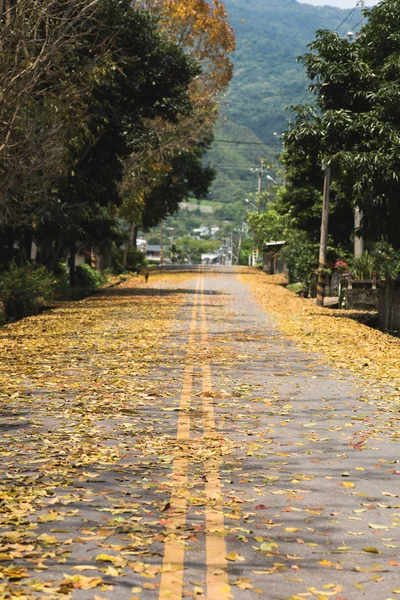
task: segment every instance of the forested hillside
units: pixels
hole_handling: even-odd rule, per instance
[[[258,186],[256,175],[247,169],[257,167],[262,156],[268,164],[276,164],[281,148],[279,134],[287,128],[290,114],[286,107],[307,100],[307,85],[303,67],[297,63],[297,57],[306,51],[307,45],[313,40],[317,29],[337,29],[344,37],[349,30],[357,30],[361,16],[359,7],[341,24],[350,11],[327,6],[321,7],[298,3],[294,0],[254,0],[250,3],[246,0],[226,0],[226,4],[237,38],[237,49],[233,56],[235,67],[234,76],[228,92],[222,100],[222,116],[215,134],[215,142],[207,158],[219,172],[213,187],[212,198],[224,202],[242,199]]]

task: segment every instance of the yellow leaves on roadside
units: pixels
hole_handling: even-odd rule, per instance
[[[159,362],[158,349],[170,331],[184,296],[162,294],[153,305],[144,293],[142,277],[124,283],[119,287],[75,303],[67,303],[47,313],[17,322],[1,329],[0,360],[0,399],[7,411],[9,430],[3,429],[2,462],[3,476],[0,500],[3,508],[0,512],[0,599],[13,597],[29,600],[48,597],[71,597],[75,590],[99,589],[98,598],[110,595],[107,586],[126,572],[130,563],[135,577],[150,583],[161,569],[147,563],[136,572],[131,558],[148,555],[153,541],[153,533],[148,516],[152,509],[147,502],[137,502],[141,496],[126,487],[125,471],[131,476],[132,467],[126,464],[127,451],[137,453],[148,470],[149,455],[171,453],[171,440],[166,436],[153,436],[150,425],[143,426],[143,408],[158,402],[161,408],[169,402],[172,394],[146,377],[152,365]],[[152,275],[152,284],[158,289],[187,281],[192,274]],[[112,545],[112,536],[125,531],[124,547]],[[136,492],[142,492],[142,488],[160,484],[139,479]],[[83,545],[91,549],[89,554],[78,554]],[[70,573],[62,577],[62,568]]]
[[[318,564],[325,567],[335,567],[335,564],[330,561],[326,559],[324,559],[319,561],[318,561],[317,565]]]
[[[323,600],[326,598],[330,598],[335,596],[339,593],[343,591],[343,585],[330,583],[322,585],[323,590],[318,590],[314,587],[310,587],[306,589],[314,596],[318,596],[318,600]]]
[[[346,481],[347,482],[341,482],[337,485],[344,487],[348,489],[355,488],[355,484],[354,482],[350,482]]]
[[[59,545],[60,541],[54,536],[52,536],[46,533],[41,533],[43,534],[39,535],[37,539],[43,543],[45,545],[50,545],[48,546],[55,545]]]
[[[363,325],[355,320],[347,317],[348,311],[330,309],[317,307],[314,301],[299,297],[282,286],[283,281],[282,276],[276,277],[254,272],[248,275],[239,275],[240,280],[250,285],[254,294],[263,307],[276,318],[279,328],[287,335],[307,350],[324,354],[330,363],[334,366],[352,371],[364,378],[392,387],[392,397],[398,397],[398,389],[400,377],[400,339]]]
[[[239,554],[235,552],[232,552],[225,556],[228,561],[236,562],[240,562],[245,561],[245,558]]]
[[[55,521],[60,521],[64,519],[64,517],[54,512],[47,513],[49,514],[39,516],[37,520],[39,521],[37,522],[45,523]]]
[[[388,526],[376,524],[370,523],[368,524],[371,529],[378,530],[387,530],[391,528]]]
[[[61,588],[72,587],[70,588],[77,589],[88,590],[97,587],[103,583],[103,579],[99,577],[89,577],[82,575],[72,575],[64,574],[64,580],[62,581]]]
[[[122,557],[120,556],[114,556],[106,554],[100,554],[96,556],[95,560],[98,562],[110,562],[115,566],[126,566],[126,565],[128,561]]]

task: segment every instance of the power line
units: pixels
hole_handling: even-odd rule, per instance
[[[362,18],[355,26],[354,24],[354,28],[355,30],[358,26],[359,25],[364,21],[364,17],[362,17]]]
[[[299,95],[304,92],[303,87],[301,90],[297,90],[289,92],[274,94],[268,96],[256,97],[252,97],[245,100],[237,100],[222,102],[220,102],[221,105],[240,104],[245,103],[247,104],[253,102],[257,102],[265,100],[268,100],[272,98],[283,97],[290,96]]]
[[[336,29],[335,31],[337,32],[340,28],[354,12],[356,9],[360,4],[362,0],[358,0],[356,4],[353,8],[342,21]],[[306,96],[308,89],[304,94],[300,102],[300,105],[302,105]],[[360,19],[362,20],[353,27],[355,28],[361,23],[363,19]]]
[[[216,164],[215,166],[214,164],[215,169],[219,170],[242,171],[253,173],[256,171],[258,171],[258,168],[256,167],[228,167],[220,166]]]
[[[360,0],[358,0],[358,1],[354,7],[350,12],[343,20],[340,24],[336,29],[336,33],[345,22],[353,13],[359,5],[360,4]]]
[[[235,141],[229,140],[215,139],[214,138],[213,143],[217,142],[218,143],[225,143],[239,145],[248,145],[259,146],[270,147],[274,145],[260,142],[253,142]]]

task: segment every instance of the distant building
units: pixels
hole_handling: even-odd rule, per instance
[[[161,262],[161,246],[159,245],[146,245],[146,259],[153,262]]]
[[[199,238],[204,237],[210,234],[210,232],[209,228],[205,226],[201,226],[201,227],[193,229],[192,232],[195,235],[201,237]]]
[[[143,252],[147,251],[146,250],[147,243],[145,239],[139,238],[138,238],[136,243],[137,249]]]
[[[280,255],[280,251],[286,243],[286,241],[273,241],[264,244],[263,251],[263,271],[269,274],[283,274],[288,275],[288,269],[286,263],[282,259]]]
[[[220,255],[219,254],[211,253],[205,253],[201,254],[201,264],[204,265],[219,264]]]
[[[214,236],[219,233],[220,229],[218,226],[214,226],[210,228],[210,232],[212,236]]]

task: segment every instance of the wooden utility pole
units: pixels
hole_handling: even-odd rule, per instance
[[[262,182],[262,166],[263,168],[262,162],[258,171],[258,181],[257,200],[257,207],[259,213],[261,209],[261,202]]]
[[[316,303],[319,307],[324,305],[325,290],[326,282],[326,255],[327,251],[328,229],[329,203],[330,180],[331,176],[331,166],[323,167],[325,171],[323,197],[323,202],[321,222],[320,250],[319,255],[319,263],[317,289],[317,298]]]

